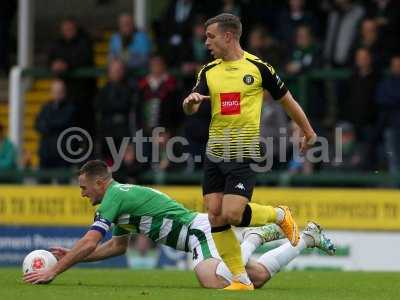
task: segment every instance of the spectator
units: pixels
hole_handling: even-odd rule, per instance
[[[383,134],[389,167],[389,172],[394,176],[398,176],[400,173],[400,97],[400,55],[392,56],[390,67],[390,74],[388,78],[382,80],[379,84],[377,90],[377,101],[379,112],[379,128]]]
[[[278,21],[278,36],[281,41],[287,44],[290,48],[293,44],[293,41],[296,30],[298,26],[302,25],[306,25],[312,28],[313,32],[317,29],[316,20],[310,12],[305,9],[305,0],[289,0],[289,7],[283,10],[280,15]]]
[[[16,150],[13,144],[10,139],[6,136],[5,131],[5,130],[2,124],[0,122],[0,172],[3,171],[11,170],[16,169],[17,165],[17,155]]]
[[[309,26],[301,25],[296,30],[295,39],[295,43],[289,56],[289,60],[286,66],[286,72],[290,75],[298,75],[311,70],[320,66],[321,62],[320,48],[316,42]],[[303,104],[307,112],[309,117],[316,128],[320,127],[328,111],[326,101],[325,103],[321,82],[317,81],[310,81],[309,85],[307,98]],[[298,79],[293,81],[288,81],[288,84],[293,94],[297,96],[300,100],[300,87],[298,84]]]
[[[60,134],[66,129],[74,126],[75,105],[70,100],[66,98],[66,89],[64,81],[58,79],[54,79],[51,85],[52,100],[43,106],[37,117],[35,125],[36,130],[41,134],[39,150],[40,168],[46,169],[69,167],[69,163],[62,158],[57,148],[57,141]]]
[[[187,0],[172,0],[166,10],[166,13],[162,19],[158,35],[158,44],[163,46],[159,51],[163,51],[163,55],[168,58],[168,64],[172,66],[178,65],[183,54],[184,49],[192,37],[192,25],[197,15],[202,15],[201,5],[199,1]]]
[[[130,144],[127,147],[120,167],[113,175],[116,181],[121,182],[127,183],[134,184],[140,183],[140,175],[144,173],[148,168],[148,162],[142,161],[140,160],[145,157],[137,157],[136,152],[134,145]]]
[[[96,81],[92,78],[83,77],[77,78],[73,78],[69,77],[67,72],[82,68],[93,67],[93,52],[91,39],[87,33],[78,27],[77,21],[72,18],[67,18],[62,21],[61,26],[61,36],[54,44],[50,52],[49,57],[50,66],[55,75],[64,77],[67,88],[67,93],[70,100],[74,101],[77,108],[75,118],[78,126],[86,130],[93,135],[94,132],[94,116],[93,101],[96,89]]]
[[[356,49],[363,48],[367,48],[372,56],[372,63],[377,67],[381,68],[386,65],[387,61],[384,56],[385,56],[385,52],[383,49],[381,41],[379,37],[378,30],[377,22],[373,19],[366,19],[361,23],[361,28],[359,40]]]
[[[320,65],[319,56],[320,58],[320,50],[317,44],[315,43],[310,27],[306,26],[300,26],[296,29],[295,40],[295,44],[290,55],[289,63],[286,66],[286,72],[291,75],[296,75],[311,69]]]
[[[277,42],[267,31],[263,26],[258,25],[252,29],[248,37],[248,51],[263,60],[278,68],[282,65],[284,48],[283,50]]]
[[[388,58],[394,54],[400,52],[400,42],[398,37],[400,36],[400,5],[399,1],[393,0],[373,0],[368,7],[368,16],[376,21],[379,28],[379,34],[382,40],[382,46]]]
[[[365,13],[363,7],[357,4],[353,3],[353,0],[334,0],[337,8],[329,14],[328,19],[327,31],[324,48],[324,59],[330,64],[337,67],[341,67],[348,66],[351,61],[351,51],[356,40],[358,25]]]
[[[93,59],[92,44],[90,39],[86,32],[79,28],[75,19],[71,18],[67,18],[62,21],[61,26],[61,36],[54,44],[49,55],[50,67],[55,74],[59,75],[67,71],[82,67],[88,67],[93,66]]]
[[[345,120],[353,124],[356,137],[359,142],[367,142],[372,133],[372,128],[376,121],[377,108],[375,98],[377,84],[379,80],[379,76],[374,67],[371,54],[369,50],[365,48],[361,48],[356,51],[355,60],[355,67],[352,72],[349,82],[348,94],[345,98],[346,100],[339,104],[339,110],[342,114],[341,119]]]
[[[192,115],[185,115],[184,124],[184,132],[189,144],[187,149],[188,149],[189,158],[188,158],[186,171],[189,172],[193,171],[194,169],[198,169],[198,170],[202,168],[208,139],[208,134],[209,126],[211,119],[211,105],[210,101],[203,101],[201,104],[197,113]]]
[[[118,20],[119,32],[112,35],[109,46],[109,56],[110,60],[115,59],[120,59],[126,66],[130,70],[139,70],[147,67],[152,45],[147,33],[136,28],[135,27],[133,17],[129,14],[125,13],[120,15]]]
[[[129,122],[133,106],[133,92],[127,84],[124,77],[125,73],[124,66],[122,62],[118,60],[112,60],[108,67],[108,82],[99,92],[96,98],[96,106],[98,130],[99,134],[97,135],[101,138],[102,154],[106,159],[110,158],[109,148],[105,139],[107,137],[112,137],[115,145],[118,149],[124,137],[131,137],[130,122]]]
[[[167,132],[172,132],[176,129],[180,119],[180,105],[178,105],[177,88],[177,80],[168,71],[164,59],[160,56],[153,56],[150,60],[150,73],[139,82],[139,92],[138,107],[136,112],[138,125],[138,128],[143,129],[146,135],[151,136],[153,129],[157,127],[165,127]]]
[[[325,166],[325,169],[331,170],[350,171],[354,171],[362,168],[363,161],[365,160],[365,152],[363,147],[359,144],[357,140],[356,135],[354,128],[351,123],[347,122],[339,122],[335,127],[335,129],[340,129],[342,135],[340,139],[336,139],[334,143],[341,143],[339,148],[337,144],[334,149],[338,148],[342,150],[334,153],[332,151],[329,164]]]
[[[202,19],[198,19],[194,25],[193,30],[193,36],[189,41],[186,47],[184,47],[182,55],[181,71],[183,74],[183,80],[184,90],[187,91],[192,88],[193,83],[195,80],[197,72],[203,64],[210,60],[209,52],[205,45],[205,32],[204,23]]]
[[[207,48],[204,43],[206,38],[204,24],[203,19],[199,18],[193,27],[193,33],[192,37],[184,49],[181,69],[184,74],[188,74],[192,75],[196,73],[198,69],[210,59]]]

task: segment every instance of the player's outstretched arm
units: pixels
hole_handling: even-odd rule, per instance
[[[300,128],[304,134],[304,137],[301,143],[300,151],[303,153],[309,148],[316,142],[317,136],[312,127],[303,110],[300,105],[296,102],[290,92],[288,91],[279,101],[282,106],[290,117]]]
[[[96,248],[94,252],[93,252],[82,261],[86,262],[89,262],[103,260],[112,257],[121,255],[125,253],[128,246],[129,239],[129,235],[127,234],[128,235],[118,236],[114,236],[108,241],[100,245]]]
[[[83,260],[95,250],[98,244],[103,237],[103,236],[99,231],[95,230],[89,230],[74,246],[64,257],[59,260],[55,266],[50,269],[44,271],[40,270],[25,274],[23,278],[25,282],[35,284],[39,284],[48,283],[52,281],[55,277],[69,268],[75,264]]]
[[[129,235],[125,235],[123,236],[115,236],[108,241],[97,246],[94,252],[92,252],[89,256],[85,258],[82,262],[90,262],[102,260],[112,257],[121,255],[125,253],[128,245],[129,239]],[[50,250],[55,257],[59,260],[65,256],[70,250],[66,248],[60,247],[51,247]]]
[[[191,115],[197,112],[203,100],[208,99],[210,99],[210,96],[208,96],[202,95],[196,92],[193,92],[186,97],[183,102],[183,109],[186,115]]]

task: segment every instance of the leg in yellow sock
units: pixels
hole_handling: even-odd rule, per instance
[[[267,206],[254,203],[249,203],[248,205],[250,206],[251,210],[251,218],[249,226],[262,226],[266,224],[267,223],[275,223],[277,218],[277,214],[275,208],[271,206]]]
[[[234,276],[236,276],[242,273],[245,273],[245,268],[242,261],[241,251],[240,244],[235,235],[233,231],[230,227],[225,230],[216,232],[211,232],[216,246],[221,257],[225,263]]]
[[[248,203],[251,210],[251,215],[250,224],[247,226],[262,226],[268,223],[277,223],[281,228],[292,245],[292,246],[296,246],[300,239],[299,230],[297,225],[293,218],[289,208],[286,206],[280,206],[276,208],[269,206],[265,206],[253,203]],[[278,210],[280,215],[278,218]],[[246,212],[249,216],[250,212]],[[243,226],[243,224],[240,225]]]

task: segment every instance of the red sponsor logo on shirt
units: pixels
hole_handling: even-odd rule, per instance
[[[224,115],[231,115],[240,114],[240,92],[233,92],[229,93],[220,93],[221,109],[221,114]]]

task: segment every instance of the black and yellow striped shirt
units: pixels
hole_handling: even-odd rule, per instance
[[[192,90],[203,95],[211,95],[211,123],[209,129],[209,139],[207,147],[207,153],[219,157],[228,159],[243,158],[260,158],[260,119],[263,96],[263,91],[266,90],[277,100],[283,97],[287,92],[287,88],[276,73],[272,66],[262,61],[257,57],[245,51],[243,58],[235,61],[225,61],[218,59],[204,66],[199,72],[196,85]]]

